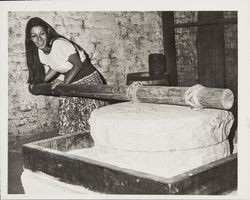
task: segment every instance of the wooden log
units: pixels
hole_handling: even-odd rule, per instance
[[[134,83],[131,85],[84,85],[62,84],[58,85],[55,89],[51,90],[51,84],[44,84],[34,85],[30,88],[30,92],[35,95],[66,96],[79,97],[101,99],[105,99],[127,101],[135,101],[143,103],[171,104],[176,105],[191,106],[195,107],[208,108],[229,109],[233,106],[234,97],[232,91],[228,89],[214,88],[209,88],[201,86],[196,88],[196,86],[190,87],[179,87],[157,86],[147,86],[139,85],[135,86]]]

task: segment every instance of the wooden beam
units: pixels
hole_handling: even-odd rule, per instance
[[[31,89],[30,87],[30,92],[35,95],[65,96],[80,97],[88,98],[105,99],[115,100],[130,101],[137,101],[143,103],[153,103],[164,104],[183,105],[187,106],[191,105],[187,101],[187,97],[190,96],[193,103],[198,102],[204,108],[211,108],[230,109],[233,104],[234,96],[231,90],[227,89],[215,88],[207,88],[201,86],[197,92],[192,92],[192,90],[197,90],[193,87],[179,87],[157,86],[142,86],[142,85],[135,87],[134,83],[129,86],[127,85],[85,85],[63,84],[58,85],[55,89],[51,90],[51,84],[41,84],[37,85],[33,85]]]
[[[174,12],[172,11],[166,11],[162,12],[162,18],[163,36],[164,48],[164,52],[166,59],[166,70],[169,75],[170,82],[170,86],[176,86],[178,85],[177,78],[177,73],[176,56],[175,37],[174,18]]]
[[[224,29],[223,25],[219,24],[219,25],[204,26],[198,27],[197,32],[197,39],[196,39],[198,59],[198,79],[199,83],[207,87],[224,88],[226,87],[225,61],[225,54],[224,33]],[[208,21],[214,21],[218,20],[223,19],[223,11],[217,12],[203,11],[198,13],[198,21],[201,23],[205,23]]]
[[[203,26],[216,25],[224,25],[237,24],[237,18],[223,18],[221,19],[214,20],[203,22],[198,21],[196,22],[182,23],[174,24],[175,29],[176,28],[193,27]]]

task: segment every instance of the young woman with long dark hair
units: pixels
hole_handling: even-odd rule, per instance
[[[87,53],[77,44],[74,42],[57,33],[52,26],[40,18],[34,17],[29,20],[26,26],[26,34],[25,43],[27,62],[29,73],[28,84],[29,82],[31,88],[33,84],[52,82],[52,89],[61,83],[86,85],[91,84],[105,84],[105,80],[97,70],[91,63]],[[107,101],[74,97],[64,97],[59,99],[59,134],[69,134],[77,132],[81,132],[83,133],[90,130],[88,120],[92,111],[97,108],[107,105]]]

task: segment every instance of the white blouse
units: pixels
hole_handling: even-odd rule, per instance
[[[76,53],[76,49],[72,43],[71,43],[67,40],[63,38],[58,38],[53,42],[51,51],[49,54],[45,54],[42,50],[38,49],[39,56],[40,60],[41,63],[45,65],[45,68],[49,67],[49,68],[60,73],[64,73],[70,70],[73,66],[68,60],[70,55],[74,54]],[[86,57],[83,51],[82,51],[77,48],[80,58],[82,62],[86,59]],[[48,71],[48,69],[45,70]]]

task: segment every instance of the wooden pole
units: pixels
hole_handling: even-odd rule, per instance
[[[202,26],[198,27],[197,32],[196,42],[197,48],[197,53],[198,81],[201,84],[207,87],[222,88],[226,88],[226,80],[225,57],[225,53],[224,30],[224,26],[221,24],[215,24],[217,25],[206,26]],[[208,11],[199,11],[198,14],[198,23],[205,23],[208,21],[223,20],[223,11],[216,11],[212,12]]]
[[[166,70],[169,75],[169,80],[170,86],[176,86],[178,85],[177,76],[176,54],[175,40],[175,36],[174,17],[174,12],[172,11],[163,11],[162,13],[161,11],[162,17],[163,36],[164,48],[164,52],[166,59]]]
[[[85,85],[63,84],[58,85],[55,89],[51,90],[51,84],[39,84],[29,88],[30,92],[35,95],[63,96],[80,97],[86,98],[105,99],[117,100],[126,101],[135,101],[143,103],[147,103],[168,104],[188,106],[207,108],[229,109],[233,106],[234,97],[232,91],[228,89],[214,88],[201,87],[195,88],[197,86],[189,87],[179,87],[157,86],[143,86],[141,85],[134,87],[135,85],[131,84],[130,86],[126,85]]]

